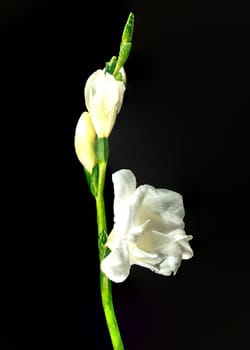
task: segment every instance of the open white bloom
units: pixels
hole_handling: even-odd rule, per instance
[[[181,263],[181,259],[189,259],[193,256],[193,252],[188,242],[193,237],[185,234],[183,221],[184,211],[182,196],[175,192],[165,189],[157,189],[148,185],[143,185],[136,188],[136,178],[130,170],[121,170],[113,174],[112,178],[114,186],[114,227],[108,238],[107,245],[111,251],[101,264],[101,268],[108,278],[115,282],[122,282],[129,276],[130,267],[134,264],[148,268],[157,273],[168,276],[176,273]]]
[[[90,116],[88,112],[84,112],[80,117],[76,126],[74,142],[76,154],[79,160],[91,175],[93,168],[97,162],[95,152],[94,150],[96,138],[96,133],[92,124]]]
[[[108,73],[103,70],[99,69],[92,74],[88,79],[86,83],[84,92],[85,96],[85,103],[92,120],[92,122],[98,137],[101,138],[107,138],[110,134],[112,130],[116,120],[117,115],[121,108],[123,102],[123,98],[125,89],[125,85],[123,81],[117,81],[114,76]],[[125,72],[121,70],[122,77],[125,82]]]

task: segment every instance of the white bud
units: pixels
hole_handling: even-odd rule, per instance
[[[104,71],[99,69],[90,76],[86,82],[84,94],[85,94],[85,102],[97,135],[100,138],[108,138],[112,130],[116,120],[117,115],[121,108],[123,102],[123,98],[125,89],[125,85],[123,81],[119,81],[114,78],[114,76]],[[125,73],[123,73],[123,77],[125,77]]]
[[[76,126],[74,142],[76,154],[79,160],[91,175],[93,168],[97,162],[95,152],[96,133],[91,121],[91,118],[88,112],[84,112],[80,117]]]

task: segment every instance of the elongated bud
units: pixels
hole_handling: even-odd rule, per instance
[[[118,80],[119,80],[119,72],[126,62],[128,58],[132,48],[132,40],[134,28],[134,15],[131,11],[128,18],[124,28],[120,45],[120,49],[115,68],[113,72],[114,77]]]
[[[129,16],[125,25],[122,36],[122,43],[125,42],[131,42],[132,40],[134,28],[134,15],[131,11],[129,15]]]
[[[76,126],[74,142],[76,154],[79,160],[88,172],[91,174],[93,168],[97,163],[97,161],[95,153],[96,133],[92,123],[90,115],[88,112],[84,112],[80,117]]]
[[[99,69],[90,76],[86,82],[84,94],[85,94],[85,101],[87,109],[90,114],[92,122],[98,138],[108,138],[112,130],[116,120],[117,115],[121,108],[123,101],[125,86],[124,82],[116,80],[114,76],[104,70]],[[121,72],[121,79],[126,80],[124,69]]]

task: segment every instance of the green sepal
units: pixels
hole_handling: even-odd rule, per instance
[[[93,169],[92,168],[91,181],[91,193],[92,193],[95,198],[96,196],[98,187],[98,183],[99,169],[98,165],[95,165]]]
[[[85,173],[89,189],[93,196],[96,197],[98,184],[98,179],[99,169],[98,165],[95,165],[93,169],[91,174],[88,172],[86,168],[84,168]]]
[[[91,175],[85,167],[84,170],[86,177],[87,182],[90,192],[91,190]]]
[[[98,242],[99,248],[104,248],[102,247],[106,244],[108,236],[106,231],[104,229],[103,231],[99,233],[99,237]]]
[[[104,229],[103,231],[99,233],[98,240],[98,245],[100,257],[101,262],[106,256],[107,256],[110,251],[110,249],[106,246],[105,245],[107,241],[108,237],[108,235],[106,231]]]
[[[98,163],[105,162],[103,163],[107,163],[108,159],[109,151],[109,147],[108,138],[97,138],[95,148],[95,152],[97,157]]]
[[[115,56],[113,56],[110,61],[106,63],[105,70],[107,72],[112,75],[115,69],[117,61],[117,57]]]

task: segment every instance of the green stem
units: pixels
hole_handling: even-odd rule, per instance
[[[114,310],[112,298],[112,285],[110,280],[100,270],[100,283],[102,303],[107,324],[113,347],[114,350],[124,350],[124,348],[119,329]],[[100,262],[106,257],[108,248],[105,245],[107,238],[107,230],[105,208],[104,197],[103,192],[104,190],[105,178],[107,163],[105,162],[99,162],[99,169],[98,186],[96,198],[97,219],[98,227],[98,242]]]

